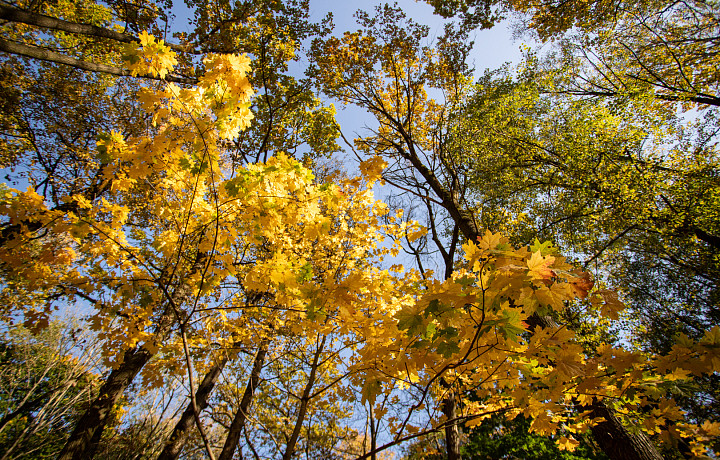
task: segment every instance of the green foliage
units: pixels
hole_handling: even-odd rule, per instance
[[[720,320],[717,300],[720,296],[720,250],[715,237],[720,234],[717,196],[720,189],[720,162],[714,137],[706,133],[717,125],[712,111],[678,129],[684,121],[668,114],[662,102],[646,98],[594,99],[547,91],[557,83],[555,70],[539,74],[531,66],[514,78],[504,74],[487,75],[479,84],[459,120],[453,143],[458,159],[469,167],[475,212],[484,227],[500,229],[518,243],[537,239],[555,241],[565,253],[571,253],[582,263],[594,269],[598,279],[613,286],[622,286],[630,309],[619,322],[598,324],[591,314],[570,320],[578,330],[594,331],[608,339],[608,331],[633,339],[637,346],[660,353],[669,353],[677,333],[698,337]],[[677,396],[696,417],[719,417],[717,387],[698,378],[700,404],[688,392]]]
[[[521,415],[512,420],[504,420],[497,416],[493,416],[469,431],[467,443],[462,447],[463,457],[469,460],[511,459],[544,460],[606,460],[607,458],[598,448],[589,443],[587,437],[582,437],[579,445],[574,452],[565,451],[560,449],[552,437],[538,435],[529,431],[531,421]]]
[[[70,326],[54,323],[36,337],[20,326],[5,332],[0,340],[0,452],[17,459],[53,459],[62,447],[77,418],[94,396],[99,385],[99,378],[91,370],[92,358],[77,347],[80,341],[72,335],[77,333]]]

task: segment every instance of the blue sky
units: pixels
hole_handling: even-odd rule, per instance
[[[489,30],[477,30],[471,36],[475,43],[470,59],[470,65],[474,67],[476,76],[482,75],[486,69],[497,69],[507,62],[518,64],[521,58],[520,48],[523,42],[513,40],[510,22],[506,20]],[[312,21],[320,21],[328,12],[332,12],[335,26],[334,33],[339,36],[345,31],[355,31],[359,28],[353,15],[358,10],[372,12],[376,5],[382,5],[388,2],[373,0],[356,0],[352,1],[334,0],[310,0],[310,13]],[[430,26],[430,39],[441,35],[445,21],[439,16],[433,14],[433,9],[426,2],[411,0],[401,0],[396,3],[408,16],[416,22]],[[336,103],[338,111],[337,118],[347,139],[351,141],[363,133],[364,125],[373,125],[373,121],[363,110],[352,107],[345,107]],[[303,67],[306,63],[298,63],[298,70]],[[348,169],[354,169],[348,164]]]
[[[472,59],[478,72],[482,73],[487,68],[494,69],[509,61],[517,63],[521,55],[519,48],[522,43],[513,41],[509,21],[505,21],[490,30],[478,31],[474,34],[475,43]],[[335,0],[310,0],[310,13],[312,19],[318,21],[329,12],[333,13],[336,33],[341,33],[346,30],[358,30],[353,14],[359,9],[371,12],[376,5],[382,5],[387,2],[372,0],[355,0],[351,1]],[[417,22],[431,26],[431,37],[441,35],[443,28],[443,19],[433,14],[430,6],[424,2],[412,0],[401,0],[396,3],[411,18]]]
[[[507,62],[516,64],[520,62],[522,41],[514,40],[510,26],[512,21],[506,20],[489,30],[477,30],[471,36],[475,43],[471,55],[469,64],[474,67],[476,76],[482,75],[486,69],[497,69]],[[310,10],[311,20],[318,22],[329,12],[333,13],[334,33],[339,36],[345,31],[354,31],[359,28],[353,15],[358,10],[372,12],[377,5],[383,5],[388,2],[376,0],[310,0]],[[433,14],[433,8],[423,1],[407,0],[400,0],[396,3],[408,16],[416,22],[430,26],[430,39],[442,35],[444,19]],[[335,104],[338,111],[337,118],[346,137],[351,140],[361,134],[365,125],[373,123],[362,110],[350,107],[343,108],[340,104]],[[173,11],[176,17],[172,29],[191,31],[188,17],[190,12],[180,0],[174,3]],[[300,62],[290,66],[292,71],[302,75],[307,62]]]

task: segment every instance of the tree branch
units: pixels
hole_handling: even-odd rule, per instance
[[[0,18],[12,22],[16,22],[54,30],[95,37],[100,38],[105,38],[124,43],[140,42],[138,38],[131,35],[115,31],[110,29],[89,24],[84,24],[71,22],[37,13],[32,13],[25,10],[5,5],[0,5]],[[190,47],[176,44],[166,43],[171,49],[180,52],[194,53]]]
[[[94,63],[77,59],[57,52],[31,45],[22,44],[0,38],[0,51],[54,63],[62,64],[88,71],[110,74],[118,76],[132,76],[129,70],[103,64]],[[158,76],[146,75],[142,75],[141,78],[151,79],[186,84],[196,84],[198,79],[169,75],[163,78]]]

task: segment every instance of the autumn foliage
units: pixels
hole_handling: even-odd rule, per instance
[[[99,344],[104,384],[70,436],[59,458],[87,458],[109,441],[103,431],[131,387],[159,393],[173,386],[183,393],[174,400],[178,414],[155,444],[165,446],[161,458],[176,458],[181,448],[200,448],[208,457],[231,458],[238,450],[258,456],[293,458],[300,450],[362,459],[450,427],[468,429],[492,418],[529,419],[531,432],[552,437],[562,450],[574,451],[582,435],[607,423],[600,410],[667,447],[682,445],[686,455],[703,456],[720,434],[720,422],[688,418],[673,396],[683,384],[720,373],[720,326],[714,325],[695,338],[680,334],[666,352],[588,337],[571,324],[581,318],[601,324],[619,321],[626,307],[618,291],[609,288],[547,241],[514,244],[500,233],[478,226],[457,194],[460,178],[434,174],[422,160],[436,153],[444,165],[460,161],[461,154],[438,153],[437,127],[448,119],[448,109],[467,103],[468,77],[450,60],[448,48],[417,53],[424,32],[418,27],[397,43],[359,32],[315,42],[314,81],[328,94],[365,107],[380,121],[376,133],[357,142],[363,156],[357,177],[334,168],[323,169],[320,155],[267,149],[252,161],[239,153],[243,138],[257,126],[273,126],[272,84],[262,80],[268,56],[199,51],[190,77],[188,58],[146,30],[113,51],[109,58],[131,77],[146,80],[132,89],[132,123],[96,133],[94,144],[72,148],[72,164],[62,154],[54,158],[61,167],[43,170],[22,145],[1,154],[24,181],[22,188],[5,184],[0,191],[2,285],[0,315],[5,325],[22,324],[35,333],[49,329],[58,311],[73,303],[81,305],[83,320]],[[398,183],[399,162],[426,180],[430,221],[423,225],[374,197],[374,186],[387,179],[390,186],[420,183],[404,175]],[[451,241],[444,253],[445,277],[397,257],[401,251],[444,237],[430,206],[442,207]],[[315,125],[332,115],[309,96],[303,101],[311,110],[287,122],[288,130],[267,136],[261,147],[303,131],[292,123]],[[433,86],[451,95],[445,105],[427,94]],[[105,74],[97,83],[108,95],[114,84]],[[314,141],[337,132],[319,126]],[[364,15],[367,30],[382,28]],[[287,46],[273,52],[292,55]],[[362,412],[365,423],[350,420]]]

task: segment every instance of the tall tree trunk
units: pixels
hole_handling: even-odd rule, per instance
[[[113,407],[134,378],[156,353],[144,345],[125,352],[123,361],[117,368],[112,371],[103,385],[98,396],[78,421],[73,432],[70,436],[58,457],[58,460],[87,460],[92,458]],[[163,341],[171,331],[180,313],[176,307],[185,303],[193,295],[193,291],[190,287],[180,284],[170,296],[165,303],[162,314],[158,320],[153,336],[156,341]],[[204,268],[208,256],[203,253],[199,253],[187,275],[189,279]]]
[[[177,423],[163,450],[158,457],[158,460],[175,460],[179,457],[183,441],[187,438],[194,421],[194,412],[191,401],[184,411],[180,419]],[[208,398],[214,387],[223,369],[228,361],[228,357],[223,357],[207,372],[203,380],[198,387],[195,398],[199,412],[208,406]]]
[[[257,387],[267,351],[269,346],[269,339],[264,339],[261,343],[254,360],[253,366],[240,406],[237,411],[231,425],[221,453],[218,460],[232,460],[234,454],[244,427],[248,412],[254,396],[254,392]]]
[[[658,450],[644,433],[633,434],[629,432],[603,403],[599,403],[592,416],[601,416],[608,420],[592,428],[593,434],[603,450],[612,460],[657,459],[663,459]],[[447,189],[433,171],[424,164],[415,149],[412,137],[401,125],[395,124],[396,128],[401,136],[407,148],[399,144],[393,144],[400,156],[409,161],[415,170],[424,178],[431,189],[441,199],[441,204],[451,216],[465,238],[470,241],[476,241],[480,235],[479,230],[471,213],[464,209],[460,201],[451,190]],[[545,328],[546,322],[552,318],[541,318],[535,315],[530,322],[535,322]],[[389,120],[393,122],[392,114],[384,114]]]
[[[654,445],[644,432],[633,433],[628,430],[605,404],[601,402],[588,407],[593,411],[588,417],[602,417],[606,420],[590,428],[593,436],[607,456],[612,460],[663,460],[662,456]]]
[[[442,406],[442,410],[447,420],[452,421],[445,426],[445,433],[446,447],[448,460],[457,460],[461,459],[460,450],[460,443],[458,426],[455,420],[457,417],[457,411],[456,400],[453,392],[450,392],[447,397],[443,401]]]
[[[120,397],[139,372],[152,357],[153,353],[143,346],[139,348],[126,351],[124,355],[124,359],[120,366],[112,371],[101,388],[98,396],[78,421],[73,432],[59,455],[57,460],[86,460],[91,458],[97,447],[91,445],[93,440],[99,440],[112,409]]]
[[[290,438],[287,443],[285,453],[284,451],[283,460],[288,460],[292,457],[306,414],[308,405],[311,398],[311,392],[315,382],[320,355],[324,347],[327,337],[328,336],[324,336],[321,342],[318,346],[314,355],[310,374],[302,395],[300,403],[300,406],[293,431]]]
[[[375,422],[373,414],[373,404],[369,402],[369,414],[370,434],[371,436],[370,441],[370,450],[371,454],[370,459],[372,460],[376,460],[377,456],[376,452],[377,444],[377,436]]]

